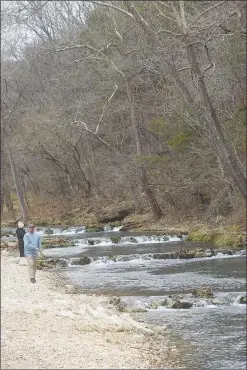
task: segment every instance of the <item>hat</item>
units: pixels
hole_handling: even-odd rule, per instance
[[[18,223],[18,227],[21,228],[25,227],[24,226],[24,223],[20,221]]]
[[[30,224],[29,223],[28,228],[33,228],[34,226],[34,224]]]

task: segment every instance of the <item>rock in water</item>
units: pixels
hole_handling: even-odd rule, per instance
[[[72,265],[81,265],[90,264],[90,262],[91,262],[89,257],[85,256],[83,256],[81,257],[76,259],[71,262]]]
[[[169,298],[161,302],[160,301],[161,306],[166,306],[167,308],[180,309],[187,309],[192,307],[193,305],[192,303],[185,301],[183,301],[179,299],[172,299],[170,296]]]
[[[206,287],[202,287],[197,289],[196,289],[192,291],[192,293],[195,297],[202,298],[212,298],[214,295],[211,289],[212,288]]]
[[[247,303],[246,300],[246,296],[241,296],[239,302],[241,304],[246,304]]]
[[[178,309],[187,309],[192,307],[192,303],[191,303],[184,301],[176,300],[171,306],[171,308]]]

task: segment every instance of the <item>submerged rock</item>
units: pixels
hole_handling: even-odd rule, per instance
[[[192,291],[192,295],[195,297],[202,298],[212,298],[214,295],[211,289],[212,288],[206,287],[200,287],[202,288],[195,289]]]

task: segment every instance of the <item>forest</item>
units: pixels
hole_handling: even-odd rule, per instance
[[[214,222],[222,220],[237,224],[245,223],[246,186],[246,2],[240,1],[1,1],[2,51],[1,64],[1,208],[3,219],[15,221],[21,217],[25,222],[35,216],[40,203],[54,207],[62,214],[75,211],[100,214],[108,207],[124,209],[136,215],[147,215],[155,220]]]

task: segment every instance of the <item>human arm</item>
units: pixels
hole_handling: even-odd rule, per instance
[[[41,238],[39,235],[38,244],[38,249],[41,250],[42,249]]]

